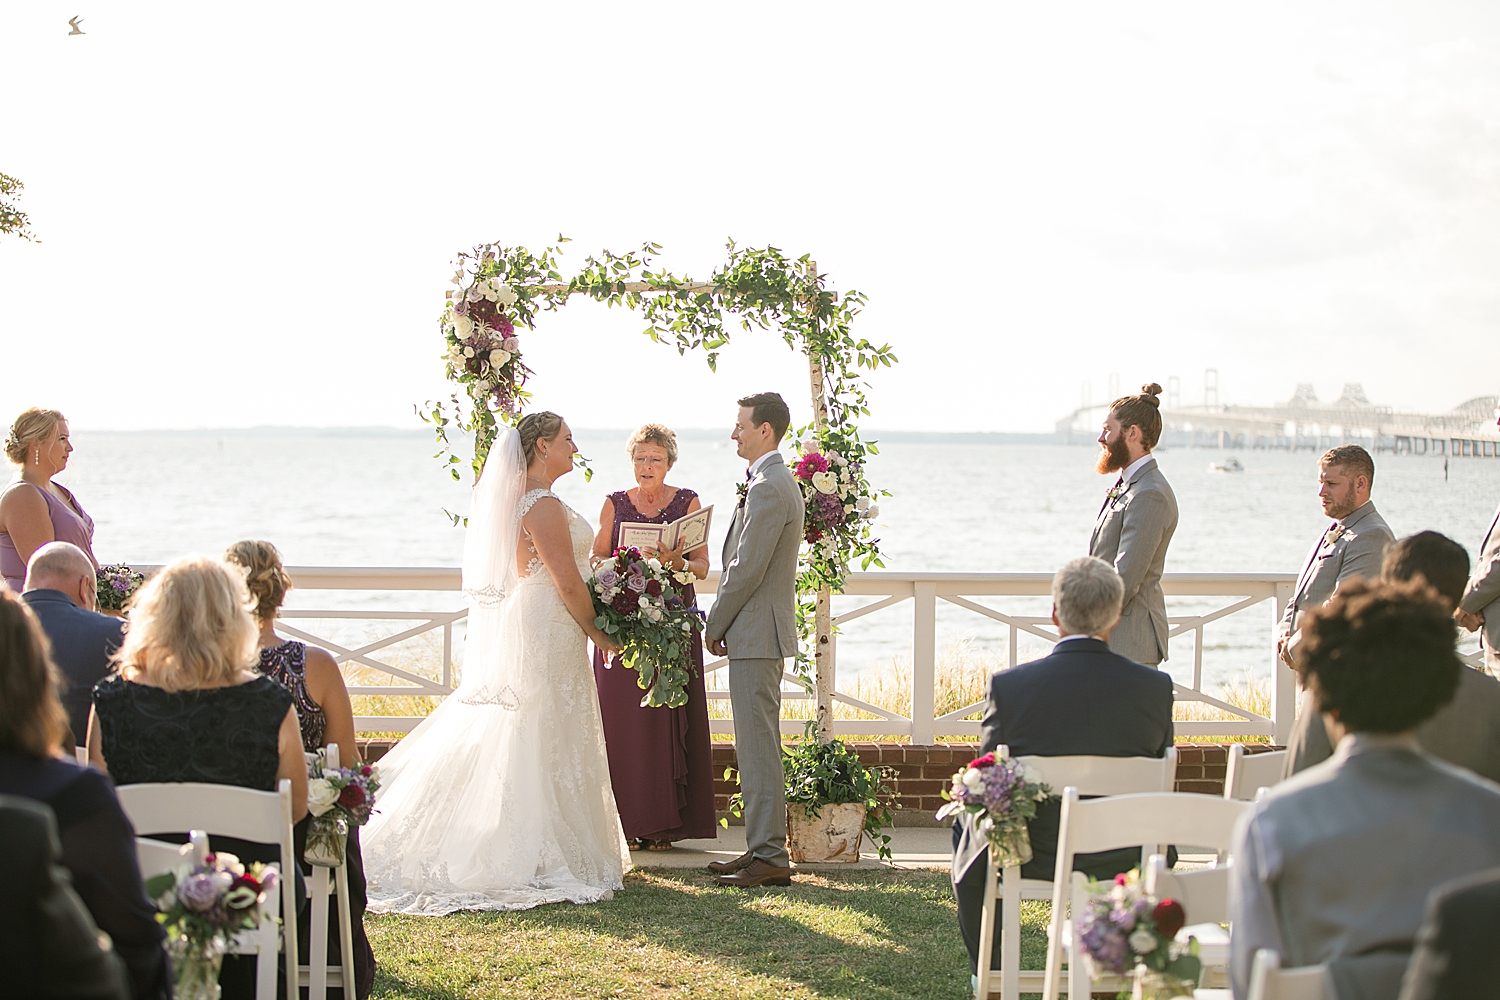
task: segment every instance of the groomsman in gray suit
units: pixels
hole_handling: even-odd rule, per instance
[[[1114,400],[1098,441],[1102,449],[1096,467],[1100,474],[1120,472],[1101,507],[1091,539],[1089,554],[1113,565],[1126,586],[1120,620],[1107,640],[1111,651],[1139,663],[1155,667],[1168,657],[1168,624],[1161,581],[1167,551],[1178,522],[1178,509],[1174,494],[1151,453],[1161,435],[1162,423],[1159,408],[1160,384],[1143,385],[1143,393]]]
[[[1323,511],[1332,521],[1313,546],[1300,575],[1292,600],[1288,603],[1279,627],[1277,653],[1290,666],[1300,638],[1301,618],[1325,604],[1347,580],[1362,577],[1372,581],[1379,579],[1386,550],[1395,537],[1370,499],[1375,469],[1372,457],[1360,445],[1343,445],[1327,451],[1319,460],[1319,496]],[[1289,776],[1331,756],[1333,751],[1311,692],[1304,690],[1301,708],[1289,741],[1284,775]]]
[[[1459,624],[1471,632],[1482,629],[1485,668],[1493,676],[1500,677],[1500,509],[1498,509],[1480,546],[1480,553],[1476,566],[1456,615]],[[1500,427],[1500,405],[1496,405],[1496,423]]]
[[[801,491],[777,449],[791,421],[788,406],[776,392],[742,397],[732,438],[749,466],[723,549],[723,566],[715,601],[707,617],[706,636],[711,654],[729,657],[729,681],[748,850],[734,861],[709,864],[721,884],[739,886],[790,885],[792,875],[786,844],[785,788],[779,717],[784,659],[796,654],[795,589],[798,553],[803,534],[804,508]]]

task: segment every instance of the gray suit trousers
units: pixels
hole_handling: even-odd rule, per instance
[[[729,663],[729,684],[735,732],[735,745],[744,810],[748,850],[754,856],[778,867],[789,867],[789,857],[786,847],[786,810],[785,783],[779,723],[783,660],[764,658],[734,659],[732,654]]]

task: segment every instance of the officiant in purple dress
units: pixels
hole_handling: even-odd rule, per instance
[[[625,834],[633,849],[669,850],[675,840],[713,838],[717,833],[702,645],[693,643],[693,674],[687,686],[688,704],[678,708],[640,707],[643,693],[635,671],[616,664],[607,669],[601,652],[593,653],[612,786]],[[646,424],[634,433],[627,444],[637,487],[609,494],[603,505],[593,552],[596,558],[607,558],[617,546],[622,523],[669,524],[702,507],[693,490],[667,485],[664,478],[679,456],[674,432],[660,424]],[[656,555],[670,570],[690,569],[700,580],[708,574],[709,561],[707,545],[690,551],[664,550]],[[689,584],[682,596],[689,606],[695,606],[694,588]]]

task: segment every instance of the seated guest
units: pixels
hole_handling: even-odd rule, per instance
[[[23,598],[40,622],[50,644],[53,661],[63,675],[62,697],[74,743],[85,740],[93,686],[111,672],[110,659],[123,643],[123,620],[96,612],[96,570],[86,553],[68,542],[51,542],[38,549],[29,563]]]
[[[250,614],[251,603],[241,573],[221,562],[202,556],[182,558],[161,570],[137,593],[124,645],[119,654],[120,672],[96,685],[88,743],[90,759],[110,774],[118,785],[153,782],[203,782],[274,791],[282,778],[292,781],[293,822],[307,814],[308,781],[300,728],[290,691],[256,671],[258,629]],[[253,995],[254,958],[228,955],[220,979],[226,998]],[[271,862],[279,859],[279,845],[253,844],[229,838],[210,838],[211,849],[229,851],[245,861]]]
[[[117,799],[108,777],[63,755],[60,747],[66,736],[66,717],[56,695],[54,666],[48,661],[46,638],[25,604],[7,593],[0,593],[0,795],[35,801],[50,810],[47,826],[60,841],[60,862],[70,874],[72,886],[99,928],[108,934],[128,970],[131,996],[138,1000],[168,996],[167,960],[162,945],[165,933],[155,919],[155,908],[145,895],[137,862],[134,832]],[[20,842],[7,833],[0,835],[0,857],[7,863],[19,863]],[[0,942],[13,943],[12,935],[0,931]],[[17,968],[9,962],[0,962],[8,974]],[[40,852],[45,844],[39,839],[34,846]],[[49,863],[32,871],[50,871]]]
[[[1124,591],[1123,580],[1109,564],[1091,556],[1068,562],[1053,578],[1053,621],[1062,637],[1048,657],[993,674],[984,720],[981,755],[1007,744],[1011,756],[1066,756],[1163,757],[1173,741],[1173,686],[1170,676],[1111,652],[1107,640],[1120,615]],[[955,823],[952,875],[958,904],[960,929],[969,952],[971,972],[977,972],[979,936],[988,853],[986,838],[967,823]],[[1024,878],[1053,879],[1061,803],[1054,799],[1042,804],[1028,828],[1034,858],[1020,869]],[[1111,878],[1140,864],[1140,848],[1077,855],[1075,869],[1096,878]],[[996,920],[993,956],[998,969],[1000,921]]]
[[[6,846],[0,860],[0,965],[5,971],[6,994],[36,1000],[126,1000],[131,996],[124,967],[106,935],[101,934],[79,897],[70,889],[68,871],[58,863],[61,852],[52,812],[35,801],[0,795],[0,842]]]
[[[1342,999],[1395,1000],[1430,890],[1440,883],[1500,864],[1500,786],[1425,754],[1417,744],[1416,728],[1453,697],[1463,667],[1455,652],[1456,627],[1451,613],[1424,584],[1344,583],[1332,601],[1309,614],[1296,660],[1337,749],[1333,757],[1276,785],[1256,804],[1236,835],[1231,870],[1231,980],[1235,998],[1246,998],[1254,954],[1263,947],[1278,952],[1285,966],[1328,965],[1331,984]]]
[[[1465,1000],[1492,995],[1500,984],[1500,950],[1495,947],[1495,929],[1500,926],[1500,867],[1441,885],[1429,895],[1426,920],[1420,930],[1399,1000]]]
[[[315,754],[331,743],[338,745],[342,766],[353,767],[360,765],[351,701],[337,662],[328,651],[280,636],[275,631],[275,621],[291,584],[276,547],[267,541],[237,541],[225,552],[225,561],[246,571],[246,585],[254,604],[253,614],[259,626],[259,671],[290,691],[299,720],[304,751]],[[355,987],[360,1000],[368,996],[373,986],[375,960],[362,923],[367,902],[366,883],[357,826],[350,827],[346,852],[355,966]],[[339,934],[337,913],[330,915],[330,955],[338,955]],[[302,820],[293,833],[300,856],[306,842],[308,819]],[[309,928],[305,923],[299,926],[300,954],[308,954]],[[342,996],[338,988],[330,988],[330,996]]]
[[[49,541],[66,541],[79,546],[97,566],[91,547],[95,524],[69,489],[52,480],[66,468],[72,448],[67,420],[56,410],[32,408],[22,413],[14,422],[5,443],[6,457],[21,469],[17,477],[0,492],[0,570],[6,587],[18,593],[22,590],[27,565],[35,551]]]

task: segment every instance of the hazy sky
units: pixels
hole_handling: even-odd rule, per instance
[[[537,247],[565,232],[574,266],[591,250],[663,243],[667,267],[701,277],[722,259],[724,238],[814,255],[835,286],[871,296],[857,331],[894,346],[902,363],[874,377],[872,427],[1047,431],[1090,381],[1097,402],[1116,372],[1123,387],[1180,375],[1185,403],[1200,399],[1203,369],[1218,368],[1223,401],[1268,403],[1311,381],[1325,400],[1356,380],[1375,401],[1439,412],[1500,384],[1500,4],[1435,2],[1328,4],[516,4],[9,2],[0,7],[0,170],[27,183],[21,202],[43,242],[0,241],[0,415],[37,403],[65,410],[78,428],[412,424],[412,403],[444,391],[435,322],[454,252],[487,239]],[[777,387],[806,414],[806,366],[771,335],[742,335],[714,375],[641,337],[638,318],[577,302],[522,338],[538,403],[584,426],[727,424],[737,394]],[[66,35],[75,14],[87,35]]]

